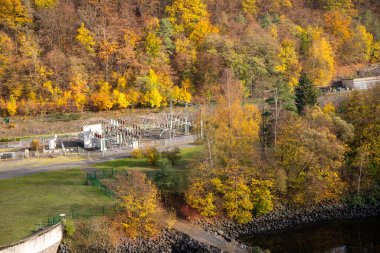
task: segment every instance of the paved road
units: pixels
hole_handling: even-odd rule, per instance
[[[179,220],[174,224],[173,228],[176,230],[188,235],[197,241],[216,247],[224,252],[242,253],[246,253],[250,252],[246,249],[239,248],[239,247],[233,244],[228,242],[221,237],[218,237],[208,232],[197,226],[192,225],[184,221]]]
[[[57,164],[42,165],[40,166],[36,165],[32,166],[30,164],[26,165],[22,165],[13,167],[11,169],[3,167],[4,165],[0,161],[0,180],[5,179],[13,178],[37,173],[57,170],[68,169],[78,167],[82,168],[90,166],[101,162],[118,159],[125,158],[130,156],[130,151],[123,152],[119,152],[114,155],[100,158],[92,160],[85,160],[69,162]],[[166,147],[161,147],[157,149],[162,149],[170,147],[177,147],[182,148],[191,146],[192,140],[187,143],[182,143]]]

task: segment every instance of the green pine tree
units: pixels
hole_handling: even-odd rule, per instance
[[[306,73],[302,73],[299,80],[299,84],[296,86],[295,91],[296,98],[295,99],[296,105],[299,113],[301,113],[306,105],[310,105],[312,106],[316,105],[319,94],[319,92],[318,88],[314,86],[314,85]]]

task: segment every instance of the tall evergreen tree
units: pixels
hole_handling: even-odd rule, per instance
[[[306,73],[302,73],[300,77],[299,83],[295,90],[295,94],[296,96],[295,100],[298,111],[301,113],[306,105],[312,105],[312,106],[316,104],[319,95],[319,91],[317,87],[314,86],[314,85]]]

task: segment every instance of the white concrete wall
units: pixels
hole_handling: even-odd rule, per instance
[[[5,246],[0,249],[0,253],[56,253],[63,236],[63,227],[61,223],[58,224],[36,233],[31,236],[24,239],[11,245]]]
[[[350,79],[342,80],[342,84],[349,88],[351,91],[352,89],[357,90],[368,89],[373,87],[376,85],[380,84],[380,77],[370,77],[366,78],[362,78]]]

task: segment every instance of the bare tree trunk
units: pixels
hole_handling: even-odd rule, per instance
[[[359,197],[360,195],[361,181],[362,171],[363,159],[363,155],[361,152],[360,159],[359,174],[358,180],[358,184],[357,193]]]
[[[276,86],[275,95],[275,118],[274,135],[274,148],[276,152],[277,138],[277,129],[278,115],[279,111],[278,113],[278,95],[277,88]]]
[[[214,166],[212,156],[211,147],[211,145],[208,134],[207,136],[207,142],[208,146],[209,158],[211,167],[212,167]]]
[[[204,139],[204,135],[203,122],[203,109],[201,106],[201,112],[200,127],[200,137],[202,141]]]

